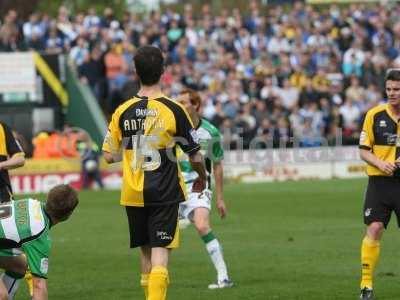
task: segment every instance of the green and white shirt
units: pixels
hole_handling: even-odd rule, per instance
[[[224,153],[221,141],[221,135],[218,129],[208,121],[204,119],[200,119],[200,123],[196,129],[196,133],[198,140],[198,142],[201,146],[201,152],[205,158],[206,169],[207,173],[208,181],[208,185],[211,186],[211,182],[212,164],[219,161],[223,160]],[[184,154],[182,154],[179,159],[179,165],[186,184],[192,183],[198,176],[197,172],[194,171],[189,161],[188,157]]]
[[[48,261],[50,253],[51,241],[49,234],[49,230],[51,225],[50,219],[44,209],[44,203],[34,199],[23,199],[21,200],[15,200],[0,205],[0,256],[6,256],[15,255],[19,249],[26,255],[30,271],[36,276],[40,277],[47,278],[48,268]]]

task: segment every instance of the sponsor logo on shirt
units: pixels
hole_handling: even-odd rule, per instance
[[[384,137],[385,136],[387,140],[387,144],[390,145],[395,145],[399,144],[399,136],[398,138],[397,134],[384,133]]]
[[[48,272],[48,264],[49,266],[48,258],[42,258],[41,261],[40,266],[40,270],[43,274],[47,274]]]
[[[148,117],[146,116],[154,117],[158,115],[158,110],[156,109],[136,109],[136,116],[139,117]]]

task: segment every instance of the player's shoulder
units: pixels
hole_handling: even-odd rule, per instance
[[[387,104],[380,104],[376,106],[371,108],[367,111],[367,117],[372,117],[379,113],[386,111],[387,107]]]
[[[168,107],[173,110],[185,111],[184,106],[175,99],[174,99],[163,94],[162,96],[155,99],[153,99],[159,102],[160,102]]]
[[[155,99],[153,100],[157,101],[168,108],[174,114],[175,118],[179,120],[186,119],[190,119],[190,117],[184,106],[176,100],[166,96],[167,95],[162,95],[162,96]]]
[[[137,102],[141,100],[140,98],[134,97],[127,100],[118,106],[115,110],[113,114],[113,116],[119,116],[123,114],[130,106]]]
[[[11,203],[15,206],[21,208],[33,205],[42,205],[42,203],[40,200],[33,198],[24,198],[20,199],[13,199]]]
[[[42,202],[39,200],[35,198],[22,198],[24,199],[14,200],[14,201],[18,202],[18,201],[22,202],[20,201],[25,201],[27,203],[37,204],[41,204]]]
[[[201,120],[201,127],[208,131],[209,132],[211,136],[215,137],[219,137],[220,136],[220,132],[212,123],[207,120],[203,118]]]
[[[1,121],[0,122],[0,130],[5,131],[10,131],[10,129],[7,124]]]

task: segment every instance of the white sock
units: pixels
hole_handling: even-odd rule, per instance
[[[217,272],[218,280],[219,282],[228,279],[228,273],[226,265],[223,256],[222,248],[218,240],[214,239],[212,240],[206,244],[206,248]]]
[[[4,273],[1,275],[1,279],[6,287],[8,292],[8,298],[9,300],[13,300],[15,295],[17,291],[21,280],[19,279],[14,278]]]

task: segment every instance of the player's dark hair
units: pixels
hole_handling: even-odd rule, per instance
[[[400,81],[400,69],[389,69],[387,72],[385,79],[385,82],[389,80],[394,81]]]
[[[141,46],[137,51],[134,56],[134,62],[137,74],[142,84],[148,86],[156,84],[159,82],[164,70],[164,59],[161,51],[159,48],[152,46]]]
[[[181,91],[181,94],[188,94],[190,102],[195,108],[197,112],[199,111],[202,103],[202,100],[198,92],[194,90],[189,88],[186,88]]]
[[[58,185],[49,191],[47,199],[45,209],[50,216],[58,221],[65,221],[70,216],[77,205],[79,201],[77,192],[73,188],[68,185]]]

